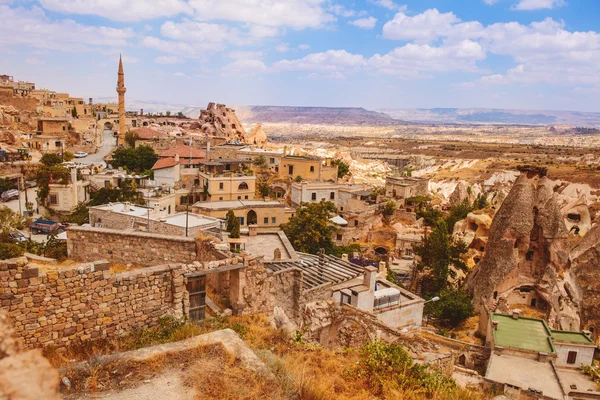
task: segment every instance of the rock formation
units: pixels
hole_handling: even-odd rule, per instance
[[[265,148],[268,142],[266,133],[265,133],[260,124],[256,124],[256,125],[252,130],[245,138],[246,143],[252,144],[257,146],[260,148]]]
[[[0,312],[0,399],[25,400],[36,400],[40,399],[55,400],[61,399],[58,394],[59,374],[42,355],[40,350],[22,351],[21,343],[12,336],[12,329],[4,312]]]
[[[575,248],[571,252],[571,256],[572,264],[571,269],[572,273],[576,278],[577,286],[567,288],[571,291],[575,292],[584,300],[581,304],[581,318],[582,322],[581,327],[592,332],[593,336],[597,342],[600,331],[600,235],[600,224],[596,224],[593,228],[591,228]]]
[[[234,109],[227,107],[223,104],[216,104],[211,102],[208,105],[206,110],[201,110],[199,118],[202,132],[208,134],[221,137],[225,137],[230,140],[238,140],[243,143],[245,139],[245,132],[242,124],[237,117]]]
[[[483,258],[468,277],[466,288],[473,292],[475,305],[479,308],[484,306],[491,310],[507,312],[509,307],[515,305],[525,305],[547,313],[550,325],[557,328],[570,330],[579,328],[578,306],[580,301],[575,291],[568,289],[576,284],[570,270],[568,231],[563,220],[552,183],[545,175],[545,168],[523,167],[520,175],[495,216],[491,225],[487,244]]]
[[[588,208],[585,194],[583,194],[578,198],[573,200],[561,208],[561,212],[563,216],[566,227],[571,234],[582,237],[591,229],[591,216]]]
[[[471,202],[474,200],[474,196],[470,192],[468,185],[464,181],[460,181],[456,186],[449,198],[449,201],[451,205],[459,204],[465,200]]]

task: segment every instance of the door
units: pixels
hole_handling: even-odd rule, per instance
[[[289,175],[293,175],[294,171],[294,169],[293,165],[289,165],[288,167],[288,171]]]
[[[206,298],[206,277],[204,276],[189,278],[186,286],[189,296],[190,307],[189,308],[189,316],[190,320],[197,322],[204,320],[205,316]]]

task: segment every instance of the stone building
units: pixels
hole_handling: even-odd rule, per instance
[[[401,199],[405,199],[417,196],[429,196],[429,180],[425,178],[411,177],[387,176],[385,186],[386,196],[390,198]]]
[[[68,119],[64,118],[40,118],[37,122],[37,135],[45,135],[64,136],[68,134],[69,130],[69,123]]]
[[[246,165],[245,160],[223,160],[217,161],[212,161],[201,164],[197,179],[197,183],[198,191],[204,193],[205,200],[212,201],[249,200],[254,200],[256,191],[256,177],[242,168]]]
[[[112,203],[89,208],[90,224],[95,227],[127,231],[142,231],[165,235],[185,236],[194,237],[201,232],[218,232],[221,227],[222,221],[213,217],[183,212],[172,214],[175,210],[161,208],[159,203],[148,207],[134,205],[126,202],[124,203]]]
[[[333,202],[340,212],[359,212],[366,211],[369,206],[376,203],[371,200],[372,187],[365,184],[347,184],[328,182],[294,182],[291,186],[291,200],[293,206],[298,206],[301,202],[310,203],[317,203],[323,200]]]
[[[241,226],[256,225],[260,228],[276,228],[283,223],[288,222],[290,217],[294,215],[295,210],[287,207],[286,205],[276,201],[266,200],[241,200],[219,201],[199,202],[194,204],[191,209],[196,213],[221,219],[225,219],[227,212],[231,210],[239,218]]]
[[[281,178],[287,178],[296,179],[299,177],[307,181],[328,181],[337,182],[337,174],[338,166],[331,163],[331,159],[323,159],[313,156],[301,156],[285,155],[285,148],[284,150],[284,156],[282,157],[278,171]]]
[[[62,212],[71,212],[79,203],[88,201],[90,199],[89,194],[89,182],[79,179],[78,179],[77,168],[72,168],[69,183],[50,183],[48,196],[45,203],[54,210]]]
[[[154,172],[154,180],[160,185],[167,185],[172,187],[178,185],[188,187],[188,188],[197,183],[201,163],[206,162],[206,152],[190,146],[178,146],[163,151],[159,153],[159,158],[152,168]]]

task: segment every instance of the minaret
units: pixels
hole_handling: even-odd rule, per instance
[[[121,56],[120,56],[118,72],[118,79],[117,86],[116,90],[118,94],[119,106],[119,132],[117,142],[117,146],[125,147],[126,124],[125,109],[125,97],[126,89],[124,85],[124,74],[122,60]]]

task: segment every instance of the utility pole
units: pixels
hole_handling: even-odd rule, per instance
[[[19,210],[19,215],[22,216],[21,198],[21,178],[19,175],[17,183],[18,189],[17,188],[19,196],[19,198],[18,196]]]
[[[149,198],[149,192],[147,192],[147,232],[150,233],[150,215]]]

